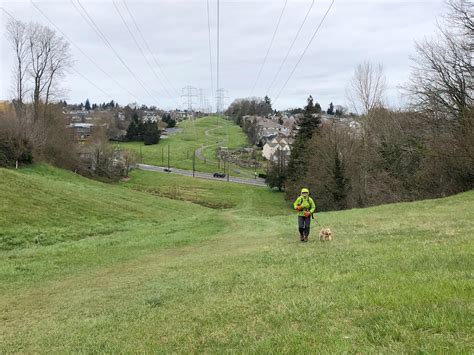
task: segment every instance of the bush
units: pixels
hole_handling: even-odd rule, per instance
[[[12,167],[16,165],[16,161],[19,164],[31,164],[33,161],[33,146],[31,142],[27,137],[24,131],[21,129],[14,110],[12,106],[10,105],[0,112],[0,167]]]
[[[33,152],[32,147],[30,143],[26,138],[16,137],[11,137],[8,139],[3,138],[5,137],[0,137],[0,167],[12,167],[16,165],[16,161],[19,164],[31,164],[33,161]]]

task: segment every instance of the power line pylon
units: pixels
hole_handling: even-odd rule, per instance
[[[181,96],[185,98],[185,100],[184,105],[187,106],[188,114],[192,114],[190,115],[193,116],[193,110],[194,98],[197,97],[196,88],[192,86],[188,85],[182,89],[182,93],[183,92]]]
[[[216,107],[218,116],[221,114],[224,108],[225,103],[225,99],[228,98],[226,95],[227,90],[222,88],[218,88],[216,92]]]

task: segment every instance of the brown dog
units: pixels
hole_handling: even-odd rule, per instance
[[[331,241],[332,239],[332,233],[330,229],[331,228],[324,228],[320,230],[319,237],[320,241]]]

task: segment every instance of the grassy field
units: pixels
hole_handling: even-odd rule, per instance
[[[134,171],[130,181],[112,185],[91,181],[67,172],[42,165],[18,171],[0,169],[0,318],[0,353],[23,352],[196,352],[219,353],[226,351],[262,353],[367,352],[409,352],[470,353],[473,348],[473,318],[474,191],[443,199],[318,214],[319,223],[332,227],[335,239],[327,244],[316,241],[315,225],[310,243],[302,244],[297,240],[294,215],[280,194],[269,190],[140,171]]]
[[[121,147],[134,151],[143,163],[148,164],[161,166],[165,166],[169,163],[167,159],[168,145],[170,152],[170,167],[192,170],[193,165],[193,153],[196,149],[204,147],[203,152],[206,162],[196,158],[195,165],[197,171],[210,172],[222,171],[223,165],[218,166],[217,155],[217,148],[221,146],[232,148],[236,148],[247,147],[249,144],[247,138],[239,126],[228,120],[220,118],[218,127],[216,117],[206,117],[194,120],[186,120],[179,123],[178,127],[184,130],[180,133],[175,134],[166,139],[162,139],[158,145],[145,146],[142,142],[119,143]],[[253,177],[254,170],[242,168],[232,164],[231,167],[231,174],[236,176]]]

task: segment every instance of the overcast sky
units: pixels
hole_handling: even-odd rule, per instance
[[[98,103],[113,99],[122,104],[137,102],[164,108],[185,107],[181,88],[190,85],[202,90],[214,107],[214,96],[211,92],[211,74],[209,56],[207,0],[181,1],[159,0],[151,1],[125,0],[152,53],[148,51],[121,0],[114,1],[142,48],[145,59],[125,27],[112,1],[79,1],[89,14],[122,59],[145,86],[146,91],[88,24],[71,1],[57,1],[35,1],[35,3],[72,42],[71,49],[74,61],[74,70],[70,70],[61,85],[66,91],[65,97],[68,102],[84,102],[86,98]],[[386,100],[394,107],[403,103],[398,87],[408,80],[415,41],[434,34],[436,23],[445,10],[444,0],[335,0],[329,15],[288,83],[275,103],[276,108],[302,107],[310,93],[325,109],[331,101],[337,104],[346,104],[345,90],[357,64],[367,60],[384,65],[389,89]],[[236,98],[268,95],[274,99],[296,63],[331,2],[327,0],[316,0],[311,12],[287,61],[271,90],[267,91],[310,5],[313,0],[288,0],[279,28],[255,89],[251,92],[267,51],[285,0],[234,1],[220,0],[220,64],[219,87],[226,89],[226,105]],[[0,78],[0,99],[10,99],[12,95],[12,72],[14,54],[5,37],[5,26],[8,16],[0,10],[1,27],[0,50],[1,65]],[[29,1],[0,1],[1,6],[18,20],[38,22],[54,28]],[[209,0],[213,75],[213,86],[215,91],[217,75],[216,54],[217,0]],[[75,70],[88,77],[98,88],[77,74]],[[92,58],[99,68],[93,65],[78,48]],[[195,97],[195,105],[199,106],[199,98]]]

